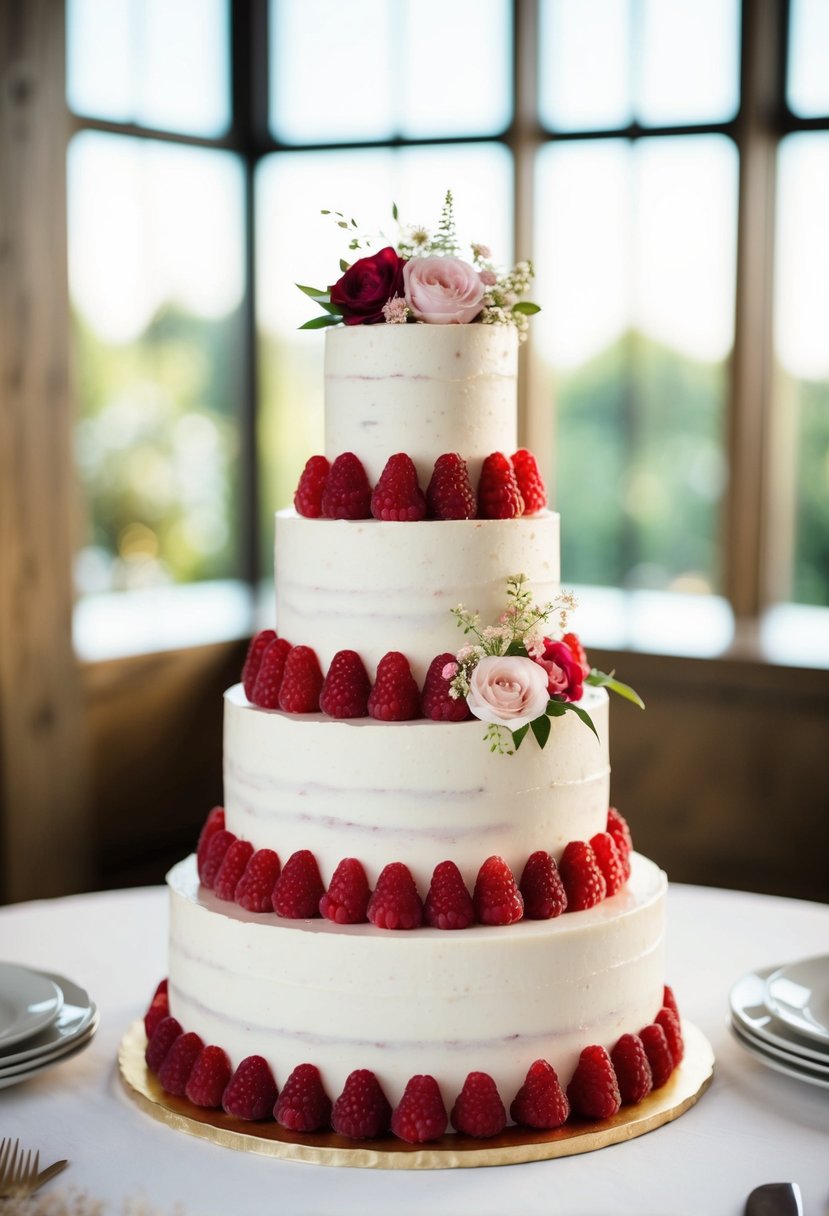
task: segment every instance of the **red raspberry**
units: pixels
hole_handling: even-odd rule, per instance
[[[490,1137],[500,1134],[506,1124],[506,1112],[493,1079],[486,1073],[473,1071],[469,1073],[451,1111],[451,1121],[457,1132],[475,1137]]]
[[[157,1074],[174,1042],[182,1035],[182,1027],[176,1018],[169,1016],[162,1019],[156,1027],[148,1043],[145,1054],[146,1066],[153,1072]]]
[[[402,862],[393,862],[385,866],[379,875],[375,889],[368,902],[367,913],[368,920],[379,928],[393,930],[407,930],[419,927],[423,920],[423,906],[410,871]]]
[[[391,1119],[391,1130],[398,1138],[410,1143],[419,1143],[436,1139],[443,1135],[446,1130],[448,1118],[439,1087],[434,1077],[427,1075],[416,1075],[409,1080]]]
[[[530,855],[522,872],[519,888],[524,901],[524,916],[529,919],[550,919],[560,915],[567,909],[567,896],[553,857],[544,850],[539,850]]]
[[[280,916],[291,919],[308,919],[318,917],[320,900],[324,892],[324,887],[315,857],[309,850],[299,850],[289,857],[273,889],[272,901],[274,911]]]
[[[474,888],[473,897],[474,911],[479,922],[490,925],[505,925],[513,923],[521,919],[523,915],[523,898],[515,882],[512,872],[504,859],[497,856],[491,856],[484,862],[479,871]]]
[[[378,665],[374,685],[368,700],[368,712],[371,717],[384,721],[407,721],[420,717],[419,691],[406,658],[402,653],[393,651],[383,655]]]
[[[214,892],[219,899],[230,901],[234,899],[236,887],[254,851],[252,843],[237,838],[230,846],[225,854],[216,876],[213,888]]]
[[[410,457],[404,453],[397,453],[388,459],[371,497],[371,512],[375,519],[385,521],[413,522],[423,520],[426,514],[426,499],[418,483],[416,468]]]
[[[320,914],[335,923],[342,924],[364,923],[367,919],[367,909],[370,896],[370,889],[364,868],[358,860],[353,858],[346,858],[339,863],[333,874],[326,893],[321,897],[319,906]]]
[[[279,694],[279,708],[286,713],[305,713],[318,712],[320,696],[323,683],[323,675],[315,652],[308,646],[294,646],[288,655],[285,664],[284,674]]]
[[[641,1037],[633,1034],[624,1034],[618,1041],[611,1051],[610,1056],[617,1079],[622,1104],[626,1105],[640,1102],[653,1089],[653,1078],[650,1064]]]
[[[429,926],[443,930],[463,930],[474,922],[475,917],[473,903],[457,865],[449,859],[436,865],[433,873],[430,887],[424,905],[424,920]]]
[[[610,1058],[605,1048],[597,1045],[591,1045],[582,1050],[576,1069],[567,1088],[567,1095],[573,1112],[582,1117],[595,1120],[608,1119],[617,1113],[621,1104],[619,1088]]]
[[[625,883],[625,868],[614,839],[608,832],[598,833],[590,839],[590,844],[597,863],[605,879],[607,897],[616,894]]]
[[[164,995],[168,994],[169,988],[169,981],[167,977],[164,977],[158,984],[154,994],[154,998],[164,994]],[[666,986],[664,990],[666,994],[671,992]],[[662,1004],[669,1004],[667,998]]]
[[[458,520],[476,518],[476,498],[470,482],[466,463],[458,453],[447,453],[438,457],[426,492],[426,499],[429,517],[438,520]]]
[[[330,469],[330,463],[324,455],[314,455],[309,458],[304,467],[293,500],[295,509],[300,516],[311,518],[319,518],[322,513],[322,500]]]
[[[258,708],[277,709],[285,672],[287,659],[292,649],[291,644],[284,638],[275,638],[264,652],[250,699]]]
[[[472,716],[464,697],[453,697],[450,693],[450,680],[444,677],[443,673],[448,664],[456,664],[455,656],[447,652],[433,659],[427,672],[421,696],[421,709],[424,717],[437,721],[462,721]]]
[[[167,1093],[177,1096],[185,1095],[186,1086],[196,1061],[204,1046],[202,1039],[196,1033],[190,1032],[179,1035],[165,1057],[158,1074],[159,1083]]]
[[[200,833],[197,846],[197,866],[199,875],[201,875],[210,841],[215,833],[225,828],[225,812],[223,807],[215,806],[210,811]]]
[[[631,836],[627,822],[615,807],[609,807],[606,831],[613,837],[623,865],[625,881],[629,879],[631,870],[630,863],[630,856],[633,849]]]
[[[202,885],[209,889],[213,888],[219,870],[226,854],[236,837],[233,833],[225,829],[219,829],[211,838],[206,853],[204,862],[199,875]]]
[[[547,505],[547,497],[545,485],[539,471],[535,456],[528,449],[520,449],[512,456],[512,465],[519,490],[524,503],[524,514],[531,514],[544,509]]]
[[[524,503],[511,464],[502,453],[496,452],[487,457],[483,464],[478,489],[478,517],[486,519],[503,519],[520,517],[524,511]]]
[[[327,1128],[330,1124],[332,1104],[324,1089],[318,1068],[314,1064],[304,1063],[295,1067],[289,1076],[279,1096],[274,1109],[274,1117],[281,1126],[297,1132],[311,1132]]]
[[[673,1011],[681,1025],[681,1021],[677,1002],[675,996],[671,987],[666,984],[663,988],[663,1005]]]
[[[354,650],[341,650],[335,654],[324,680],[320,697],[320,709],[327,715],[336,719],[344,719],[364,717],[368,715],[368,700],[371,687],[368,675],[360,656]]]
[[[664,1005],[657,1015],[655,1020],[656,1024],[661,1026],[665,1034],[669,1049],[673,1058],[674,1067],[678,1066],[684,1056],[684,1046],[678,1016],[668,1007]]]
[[[582,910],[595,906],[606,897],[606,884],[605,879],[597,863],[591,847],[587,842],[575,841],[567,845],[559,863],[559,871],[567,896],[568,911],[573,912]]]
[[[538,1059],[530,1066],[524,1082],[518,1091],[510,1107],[510,1115],[514,1122],[523,1126],[545,1130],[561,1127],[569,1116],[569,1103],[553,1067],[546,1060]]]
[[[252,1055],[243,1059],[234,1072],[223,1094],[222,1105],[225,1112],[243,1120],[260,1120],[272,1115],[277,1096],[277,1086],[270,1068],[265,1059],[259,1055]]]
[[[276,634],[274,630],[269,629],[258,632],[251,638],[242,670],[241,678],[246,698],[251,701],[254,686],[264,653],[270,643],[276,639]]]
[[[147,1039],[149,1041],[160,1021],[169,1015],[169,1004],[167,991],[155,995],[144,1017],[144,1026]]]
[[[586,678],[590,673],[591,667],[583,647],[578,637],[575,633],[570,632],[565,634],[561,639],[571,652],[573,656],[581,666],[583,675]]]
[[[236,903],[247,911],[255,913],[264,913],[273,911],[273,891],[280,874],[280,860],[277,853],[270,849],[265,848],[254,851],[235,888],[234,897]]]
[[[359,1069],[349,1074],[342,1092],[333,1105],[331,1121],[333,1129],[340,1134],[353,1139],[377,1138],[389,1130],[391,1108],[374,1073],[366,1069]]]
[[[638,1033],[643,1045],[651,1068],[654,1089],[659,1088],[666,1083],[674,1069],[674,1061],[663,1026],[653,1023],[646,1026]]]
[[[202,1049],[196,1060],[185,1088],[185,1094],[189,1101],[198,1106],[208,1108],[221,1108],[223,1095],[231,1076],[231,1067],[226,1052],[218,1046],[210,1045]]]
[[[371,489],[363,466],[357,457],[350,451],[338,456],[333,462],[322,494],[321,505],[322,516],[329,519],[343,519],[354,520],[371,518]]]

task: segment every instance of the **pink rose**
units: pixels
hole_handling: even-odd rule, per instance
[[[528,658],[508,656],[488,656],[481,659],[474,669],[470,678],[470,691],[466,699],[472,714],[483,721],[505,726],[513,731],[543,715],[548,702],[547,675],[540,665]]]
[[[569,647],[563,642],[545,639],[543,652],[536,662],[547,674],[549,697],[561,701],[576,701],[581,698],[583,690],[583,674],[582,666]]]
[[[417,320],[434,324],[467,323],[472,322],[481,310],[484,290],[479,273],[467,262],[452,256],[431,256],[412,258],[403,265],[403,278],[406,301]]]

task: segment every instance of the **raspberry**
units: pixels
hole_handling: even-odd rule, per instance
[[[158,1074],[159,1083],[167,1093],[177,1096],[183,1096],[186,1090],[186,1086],[196,1061],[204,1046],[202,1039],[196,1033],[190,1032],[179,1035],[165,1057]]]
[[[433,659],[427,672],[421,696],[421,709],[424,717],[437,721],[462,721],[472,716],[467,703],[464,697],[453,697],[450,693],[450,680],[444,677],[443,673],[447,665],[456,664],[455,656],[447,652]]]
[[[473,901],[463,881],[460,871],[454,862],[447,860],[438,864],[433,872],[431,884],[424,905],[424,919],[429,926],[443,930],[458,930],[467,928],[475,919]]]
[[[406,453],[397,453],[389,458],[371,497],[371,512],[375,519],[385,521],[413,522],[423,520],[426,514],[426,499],[418,483],[417,473],[413,461]]]
[[[318,712],[320,695],[323,683],[323,675],[315,652],[309,646],[294,646],[286,658],[283,678],[279,693],[279,707],[282,711],[290,713],[305,713]]]
[[[200,1107],[213,1108],[221,1107],[223,1094],[231,1077],[231,1067],[226,1052],[218,1046],[210,1045],[204,1048],[196,1059],[185,1088],[185,1094],[189,1101]]]
[[[606,830],[614,840],[622,862],[625,880],[629,879],[631,870],[630,863],[630,855],[633,850],[631,835],[626,821],[616,808],[609,807]]]
[[[586,678],[590,673],[591,667],[583,647],[578,637],[575,633],[565,633],[561,640],[571,652],[573,656],[581,666],[583,675]]]
[[[567,896],[553,857],[544,850],[539,850],[530,855],[522,872],[519,888],[524,901],[524,916],[529,919],[550,919],[560,915],[567,909]]]
[[[539,471],[535,456],[526,449],[520,449],[512,456],[512,464],[517,484],[524,503],[524,514],[531,514],[544,509],[547,505],[547,497],[545,485]]]
[[[653,1081],[653,1088],[659,1088],[667,1082],[674,1068],[674,1061],[663,1026],[653,1023],[646,1026],[638,1033],[643,1045],[651,1068]]]
[[[426,492],[426,499],[429,517],[438,520],[450,520],[472,519],[476,514],[476,498],[470,482],[466,463],[458,453],[447,453],[438,457]]]
[[[144,1022],[145,1032],[148,1043],[159,1022],[169,1015],[168,986],[168,981],[164,978],[157,987],[150,1005],[145,1013]]]
[[[520,517],[524,510],[524,503],[512,467],[506,457],[501,452],[495,452],[484,460],[478,487],[478,514],[480,518],[491,519],[503,519]]]
[[[346,858],[339,863],[333,874],[326,893],[321,897],[319,906],[320,914],[335,923],[342,924],[364,923],[367,919],[367,909],[370,896],[370,889],[364,868],[359,861],[353,858]]]
[[[644,1046],[639,1036],[627,1033],[621,1037],[611,1051],[610,1055],[619,1088],[621,1101],[625,1105],[640,1102],[653,1088],[653,1076]]]
[[[569,1115],[569,1103],[553,1067],[545,1060],[539,1059],[532,1064],[510,1107],[510,1115],[514,1122],[523,1126],[541,1129],[552,1129],[563,1125]]]
[[[263,655],[250,699],[254,705],[261,708],[274,709],[279,708],[279,699],[285,672],[287,659],[292,649],[291,644],[284,638],[275,638],[269,645]]]
[[[208,845],[203,865],[199,874],[202,885],[209,889],[213,888],[218,873],[225,856],[231,845],[237,839],[233,833],[225,829],[221,829],[214,833]]]
[[[274,911],[280,916],[292,919],[306,919],[318,917],[320,900],[324,892],[324,887],[315,857],[309,850],[299,850],[290,856],[277,880],[273,889],[272,902]]]
[[[243,1059],[234,1072],[223,1094],[222,1105],[225,1112],[243,1120],[256,1120],[263,1119],[271,1115],[277,1098],[277,1086],[270,1068],[265,1059],[259,1055],[252,1055]]]
[[[253,845],[247,841],[236,839],[232,843],[225,854],[216,876],[213,888],[217,898],[224,900],[233,901],[237,884],[254,852]]]
[[[182,1035],[182,1027],[176,1018],[169,1016],[162,1019],[156,1027],[148,1043],[145,1054],[146,1065],[153,1072],[157,1074],[174,1042]]]
[[[368,699],[368,712],[373,718],[384,721],[406,721],[420,717],[419,692],[408,662],[403,653],[392,651],[384,655],[378,664],[374,686]]]
[[[567,1088],[567,1096],[574,1113],[588,1119],[608,1119],[617,1113],[621,1104],[619,1088],[610,1058],[604,1047],[593,1045],[582,1050],[576,1069]]]
[[[320,697],[320,709],[327,715],[336,719],[343,719],[365,717],[368,713],[368,700],[371,687],[368,675],[360,656],[354,650],[341,650],[335,654],[324,680]]]
[[[371,489],[363,466],[357,457],[350,451],[337,456],[331,467],[321,498],[321,508],[322,516],[329,519],[343,519],[354,520],[371,518]]]
[[[573,841],[567,845],[559,863],[559,873],[567,895],[567,905],[570,912],[580,911],[594,906],[602,901],[606,894],[606,883],[590,845],[582,841]]]
[[[309,518],[319,518],[322,513],[322,499],[330,468],[329,460],[324,455],[314,455],[309,458],[304,467],[293,500],[295,509],[299,515]]]
[[[385,866],[379,876],[375,889],[368,902],[367,917],[378,928],[393,930],[407,930],[419,927],[423,920],[423,906],[410,871],[402,862],[393,862]]]
[[[514,923],[523,917],[523,899],[509,867],[503,858],[496,856],[491,856],[484,862],[479,871],[474,888],[473,897],[474,911],[479,922],[491,925],[504,925]]]
[[[451,1111],[451,1122],[458,1132],[475,1137],[489,1137],[497,1135],[503,1130],[506,1124],[506,1112],[494,1081],[487,1073],[470,1071]]]
[[[675,1067],[681,1062],[684,1056],[684,1046],[678,1016],[668,1007],[664,1005],[657,1015],[655,1021],[657,1025],[661,1026],[665,1034],[667,1042]]]
[[[439,1087],[434,1077],[427,1075],[416,1075],[409,1080],[391,1119],[391,1131],[399,1138],[410,1143],[419,1143],[439,1138],[446,1130],[448,1118]]]
[[[330,1124],[332,1104],[324,1089],[318,1068],[312,1064],[304,1063],[295,1067],[289,1076],[279,1096],[274,1109],[274,1116],[281,1126],[297,1132],[311,1132],[327,1128]]]
[[[352,1071],[347,1078],[342,1092],[333,1105],[331,1121],[334,1131],[353,1139],[375,1138],[384,1134],[389,1128],[391,1108],[374,1073],[366,1069]]]
[[[597,863],[605,879],[607,897],[616,894],[624,884],[625,880],[624,865],[613,837],[608,832],[598,833],[590,839],[590,844]]]
[[[219,831],[225,828],[225,812],[223,807],[215,806],[210,811],[200,833],[197,846],[197,867],[200,878],[205,860],[208,848],[213,835]]]
[[[272,849],[263,848],[254,852],[237,883],[234,894],[235,902],[246,911],[257,913],[271,912],[273,908],[272,900],[274,888],[280,874],[280,859]]]
[[[663,988],[663,1006],[673,1011],[681,1025],[681,1021],[677,1002],[675,996],[671,987],[666,984]]]
[[[252,638],[249,644],[241,675],[241,679],[246,697],[251,702],[254,686],[264,653],[270,643],[276,639],[276,634],[274,630],[268,629],[259,632]]]

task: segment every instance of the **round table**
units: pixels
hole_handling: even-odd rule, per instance
[[[42,1163],[68,1156],[71,1167],[49,1185],[50,1191],[74,1189],[114,1216],[138,1209],[147,1216],[253,1216],[280,1211],[296,1216],[458,1216],[515,1213],[553,1216],[742,1216],[746,1194],[762,1182],[798,1181],[808,1216],[825,1212],[829,1203],[829,1092],[766,1069],[738,1046],[728,1028],[728,993],[732,983],[749,970],[829,951],[829,906],[707,888],[673,885],[669,893],[667,974],[683,1013],[710,1039],[717,1061],[713,1085],[694,1108],[677,1120],[641,1138],[580,1156],[502,1168],[406,1172],[335,1169],[237,1153],[169,1129],[139,1110],[122,1089],[116,1065],[117,1047],[127,1027],[143,1013],[155,985],[166,972],[167,906],[163,888],[107,892],[0,908],[0,959],[64,974],[87,989],[102,1013],[98,1033],[87,1050],[21,1084],[0,1090],[0,1136],[18,1136],[25,1147],[40,1150]]]

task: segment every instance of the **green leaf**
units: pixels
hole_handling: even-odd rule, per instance
[[[528,301],[518,301],[512,308],[512,312],[529,316],[537,314],[541,311],[540,306]]]
[[[340,220],[336,225],[343,229],[347,229],[349,226],[348,222],[344,220]]]
[[[553,700],[549,700],[546,712],[550,717],[560,717],[569,712],[574,712],[584,724],[588,726],[597,738],[599,738],[598,734],[590,716],[585,710],[573,703]]]
[[[587,677],[585,682],[593,686],[604,687],[636,705],[641,709],[645,709],[645,704],[637,692],[630,686],[620,681],[616,680],[613,673],[606,674],[594,668]]]
[[[339,261],[340,270],[344,273],[350,269],[350,264],[346,260],[341,258]]]
[[[550,718],[545,715],[533,720],[530,724],[533,733],[539,745],[539,747],[543,749],[547,742],[551,731],[551,723]]]
[[[329,314],[325,314],[314,318],[299,326],[300,330],[313,330],[337,324],[342,321],[342,317],[337,314]]]
[[[397,221],[399,217],[398,208],[396,203],[392,201],[392,216],[395,221]]]
[[[525,724],[521,727],[512,733],[513,744],[515,752],[517,752],[529,729],[529,724]]]
[[[309,286],[297,283],[295,284],[298,289],[311,298],[318,301],[322,300],[329,301],[330,295],[328,289],[319,289]]]
[[[523,642],[515,640],[509,643],[506,653],[509,656],[513,656],[528,657],[526,648]]]

